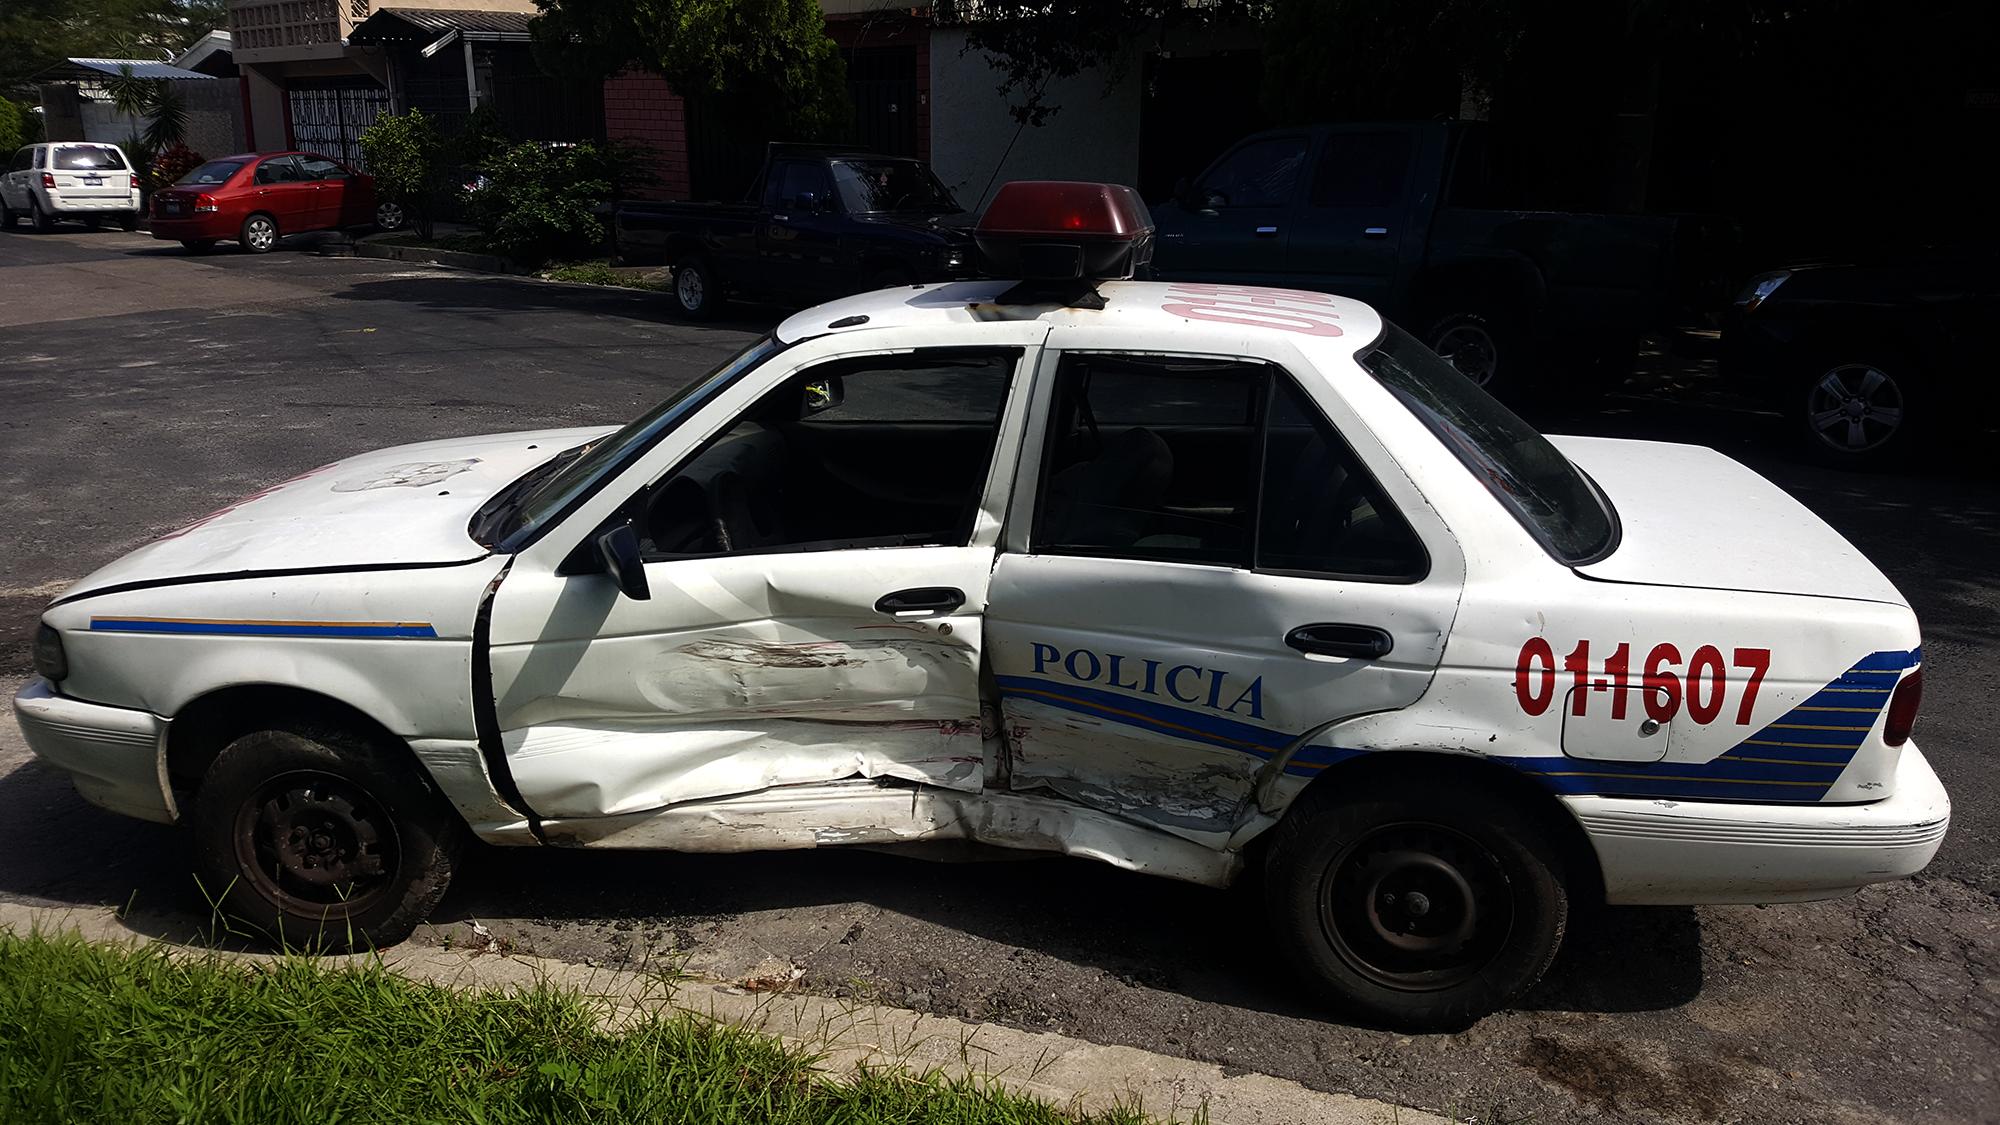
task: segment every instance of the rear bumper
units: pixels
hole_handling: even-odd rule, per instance
[[[1600,860],[1608,902],[1613,904],[1670,905],[1791,902],[1840,897],[1868,884],[1910,877],[1930,862],[1948,830],[1950,798],[1922,753],[1913,742],[1902,748],[1891,797],[1867,805],[1766,805],[1584,796],[1562,798],[1587,834]]]
[[[165,218],[155,215],[150,220],[150,229],[154,238],[168,241],[235,238],[240,233],[236,227],[212,213],[193,217]]]
[[[126,195],[76,198],[49,192],[45,200],[51,213],[66,214],[115,214],[140,211],[140,192],[132,189]]]
[[[30,679],[14,697],[14,712],[32,751],[46,762],[69,773],[80,795],[103,809],[147,820],[173,824],[177,814],[164,779],[164,740],[168,721],[148,712],[89,703],[60,696],[44,678]]]

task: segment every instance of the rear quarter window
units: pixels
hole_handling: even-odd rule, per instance
[[[123,156],[117,149],[97,146],[67,146],[54,149],[53,167],[58,170],[86,171],[91,170],[125,170],[128,166]]]

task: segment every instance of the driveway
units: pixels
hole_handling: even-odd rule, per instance
[[[1155,881],[1080,861],[1040,859],[954,864],[853,850],[724,857],[479,849],[420,941],[465,942],[475,919],[517,949],[582,961],[676,965],[720,978],[795,987],[1177,1054],[1485,1121],[1971,1121],[2000,1119],[1990,1097],[2000,1053],[2000,800],[1991,730],[2000,722],[1999,490],[1976,471],[1867,477],[1808,468],[1771,455],[1767,420],[1736,409],[1699,366],[1657,360],[1609,402],[1545,419],[1546,428],[1706,442],[1749,462],[1794,492],[1876,559],[1912,600],[1926,624],[1926,703],[1917,736],[1954,795],[1955,824],[1926,876],[1837,902],[1763,908],[1611,909],[1580,920],[1553,972],[1522,1006],[1457,1035],[1412,1037],[1346,1025],[1303,1006],[1275,966],[1254,896]],[[694,328],[669,320],[661,297],[283,251],[189,258],[138,235],[0,235],[0,638],[0,686],[11,692],[26,675],[26,638],[41,607],[70,581],[155,535],[268,483],[372,447],[458,434],[622,421],[706,370],[770,322]],[[209,921],[176,832],[99,813],[29,757],[10,718],[0,721],[0,899],[126,906],[128,924],[150,933],[198,941]]]

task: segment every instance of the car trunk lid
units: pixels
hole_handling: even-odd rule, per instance
[[[1616,509],[1620,525],[1619,543],[1605,558],[1576,568],[1585,577],[1615,582],[1844,598],[1906,606],[1908,601],[1868,558],[1803,504],[1749,468],[1707,447],[1589,437],[1550,437],[1559,450],[1598,484]]]

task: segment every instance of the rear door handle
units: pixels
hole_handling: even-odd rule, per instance
[[[1275,237],[1278,233],[1278,228],[1275,226],[1260,226],[1254,229],[1257,237]]]
[[[1373,660],[1389,655],[1393,648],[1393,641],[1389,633],[1379,628],[1361,625],[1337,623],[1320,623],[1300,626],[1290,631],[1285,638],[1285,643],[1296,650],[1311,655]]]
[[[924,587],[895,591],[885,595],[875,603],[875,609],[879,612],[896,616],[911,616],[946,613],[956,610],[966,602],[963,590],[950,587]]]
[[[1363,232],[1365,237],[1377,239],[1386,238],[1389,234],[1388,228],[1378,226],[1365,228]]]

